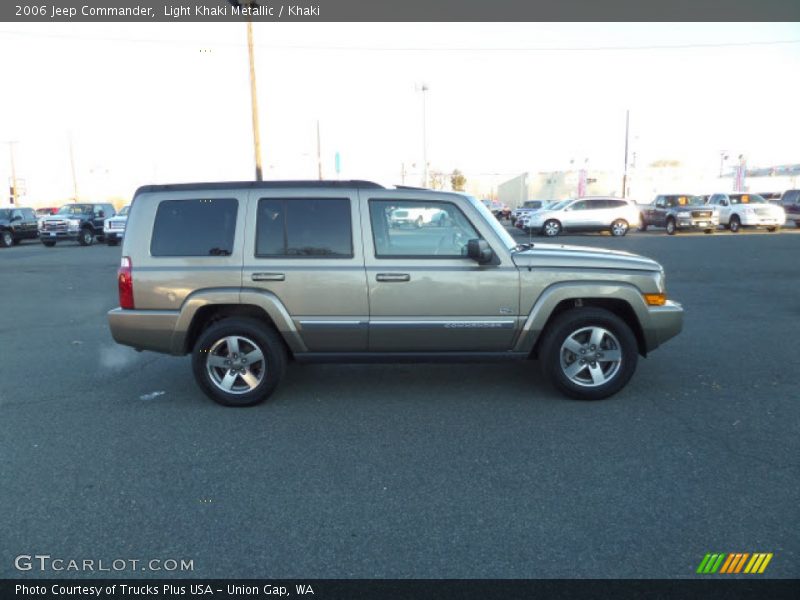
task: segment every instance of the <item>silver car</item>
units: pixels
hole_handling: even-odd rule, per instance
[[[637,226],[639,221],[639,210],[632,200],[610,197],[585,197],[563,201],[550,208],[533,213],[528,219],[527,227],[549,237],[555,237],[565,231],[575,232],[610,231],[613,236],[624,236],[632,226]]]

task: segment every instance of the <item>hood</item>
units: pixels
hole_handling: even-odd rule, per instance
[[[537,243],[533,248],[513,254],[513,260],[518,267],[529,268],[548,268],[557,267],[572,268],[621,269],[649,271],[662,271],[661,265],[654,260],[627,252],[597,248],[551,244],[541,244]]]
[[[115,215],[117,216],[109,217],[105,220],[108,221],[120,222],[119,221],[125,222],[127,219],[127,215]]]

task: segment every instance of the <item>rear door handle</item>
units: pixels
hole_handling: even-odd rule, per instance
[[[376,275],[376,280],[380,282],[406,282],[410,281],[410,275],[405,273],[380,273]]]
[[[285,273],[269,273],[261,272],[259,273],[254,273],[250,276],[252,281],[285,281]]]

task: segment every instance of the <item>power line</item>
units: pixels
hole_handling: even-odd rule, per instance
[[[415,46],[411,47],[391,46],[357,46],[323,45],[271,44],[256,44],[256,47],[278,50],[309,50],[342,51],[427,52],[577,52],[672,50],[737,47],[767,46],[800,44],[800,39],[787,40],[751,41],[683,44],[642,45],[586,46],[528,46],[502,47],[482,46],[478,47],[456,46]],[[194,45],[209,46],[209,40],[184,40],[148,38],[138,38],[95,36],[89,37],[64,34],[53,34],[0,30],[0,35],[92,42],[148,43],[160,45]],[[228,46],[239,47],[245,45],[237,42],[214,42],[214,46]]]

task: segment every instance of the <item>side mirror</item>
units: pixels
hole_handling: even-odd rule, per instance
[[[480,264],[485,264],[491,262],[494,257],[493,251],[487,242],[482,239],[470,239],[467,244],[467,256]]]

